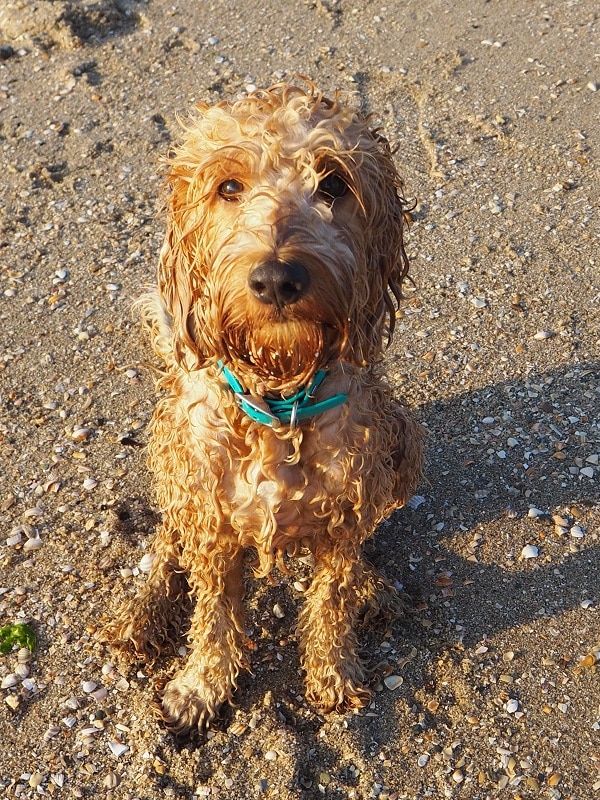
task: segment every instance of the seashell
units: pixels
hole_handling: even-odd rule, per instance
[[[146,553],[141,559],[139,563],[139,569],[144,573],[149,573],[151,569],[153,563],[155,559],[155,554],[151,553]]]
[[[103,783],[104,787],[108,789],[113,789],[117,787],[119,783],[119,778],[114,772],[110,772],[105,776]]]
[[[24,663],[18,663],[15,669],[15,673],[19,678],[24,679],[28,677],[30,671],[28,665]]]
[[[43,515],[43,509],[39,506],[38,506],[28,509],[23,512],[23,518],[27,519],[35,517],[39,517]]]
[[[39,549],[43,546],[43,541],[38,537],[37,537],[27,539],[23,546],[23,550],[27,552],[32,551]]]
[[[512,699],[507,702],[505,707],[507,712],[512,714],[516,712],[519,708],[519,704],[517,700],[516,699]]]
[[[82,683],[82,688],[83,692],[87,694],[91,694],[94,690],[95,691],[98,686],[98,684],[92,681],[85,681],[83,682]]]
[[[7,675],[3,678],[1,683],[0,688],[3,689],[11,688],[15,686],[20,682],[20,678],[15,674],[12,673]]]
[[[413,495],[407,503],[408,506],[414,510],[418,509],[421,505],[425,503],[426,501],[425,497],[418,495]]]
[[[43,737],[44,741],[47,742],[56,737],[60,732],[60,727],[54,724],[50,724],[48,728]]]
[[[41,786],[44,780],[44,775],[38,772],[37,772],[30,775],[28,782],[32,789],[37,789]]]
[[[476,296],[469,298],[469,302],[478,309],[481,309],[487,306],[487,301],[483,298]]]
[[[528,512],[528,517],[533,518],[537,518],[545,515],[545,512],[540,509],[531,506]]]
[[[84,441],[88,439],[91,435],[93,431],[91,429],[83,427],[76,427],[71,434],[71,438],[75,441]]]
[[[241,736],[248,728],[248,725],[241,721],[237,721],[232,724],[229,728],[229,733],[237,737]]]
[[[88,491],[90,491],[97,487],[98,483],[95,479],[91,478],[86,478],[83,483],[83,488],[87,490]]]
[[[114,740],[108,741],[108,746],[112,754],[118,758],[128,752],[130,748],[126,745],[120,742]]]
[[[522,550],[521,554],[524,559],[529,559],[538,557],[539,553],[539,549],[533,545],[526,545]]]

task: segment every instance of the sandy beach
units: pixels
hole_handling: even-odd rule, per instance
[[[350,0],[308,0],[300,4],[173,0],[0,0],[0,628],[25,623],[37,636],[33,653],[16,647],[0,657],[0,798],[113,798],[119,800],[234,798],[419,800],[423,798],[585,800],[600,797],[600,595],[600,270],[599,262],[600,14],[592,0],[550,3],[489,0],[357,2]],[[144,448],[155,398],[152,354],[131,303],[153,280],[166,224],[159,207],[165,156],[179,132],[178,120],[199,100],[215,101],[297,76],[308,76],[326,92],[349,91],[389,140],[414,208],[407,243],[414,283],[401,307],[386,364],[390,382],[428,430],[426,475],[415,502],[379,527],[369,553],[375,564],[411,597],[411,612],[386,632],[364,631],[363,648],[376,674],[373,703],[358,714],[320,716],[305,703],[294,626],[309,572],[302,561],[274,584],[247,577],[251,674],[242,676],[235,700],[204,743],[175,741],[151,712],[157,685],[177,659],[127,672],[98,640],[99,624],[144,582],[144,558],[158,519]]]

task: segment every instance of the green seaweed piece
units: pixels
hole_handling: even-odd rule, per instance
[[[0,627],[0,654],[9,654],[15,645],[28,648],[32,653],[34,649],[36,641],[35,633],[31,627],[25,624],[16,624]]]

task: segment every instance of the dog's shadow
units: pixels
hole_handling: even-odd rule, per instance
[[[582,602],[595,596],[600,568],[598,537],[585,523],[588,510],[600,502],[596,460],[600,447],[594,432],[594,420],[598,418],[600,363],[594,362],[518,378],[422,406],[417,413],[430,432],[423,505],[399,511],[377,532],[372,560],[390,579],[398,578],[414,601],[415,614],[396,626],[391,642],[399,652],[427,650],[429,659],[446,658],[454,662],[457,675],[464,656],[501,632],[579,608]],[[399,703],[384,693],[376,700],[377,718],[353,717],[350,725],[356,744],[366,756],[373,737],[384,747],[397,739],[399,726],[389,719],[381,726],[381,707],[391,707],[391,716],[410,708],[424,727],[437,724],[425,706],[429,669],[418,657],[400,670],[404,678]],[[569,528],[579,525],[584,538],[574,538]],[[562,530],[555,523],[558,515],[565,524]]]

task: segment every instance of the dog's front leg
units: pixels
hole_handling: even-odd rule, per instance
[[[162,697],[162,715],[168,727],[179,736],[185,735],[195,728],[201,731],[210,724],[223,702],[231,699],[239,672],[245,665],[243,650],[244,635],[241,605],[243,590],[242,576],[243,554],[241,550],[225,552],[214,542],[203,552],[193,554],[193,561],[189,567],[188,580],[195,605],[188,637],[191,651],[185,664],[166,685]]]
[[[365,670],[357,654],[357,642],[355,628],[359,611],[360,597],[357,584],[362,573],[360,556],[353,544],[347,541],[341,541],[332,546],[332,551],[316,553],[317,563],[311,585],[306,594],[306,601],[299,618],[299,632],[303,666],[306,672],[306,698],[316,707],[325,712],[365,706],[370,698],[370,691],[364,687]]]

